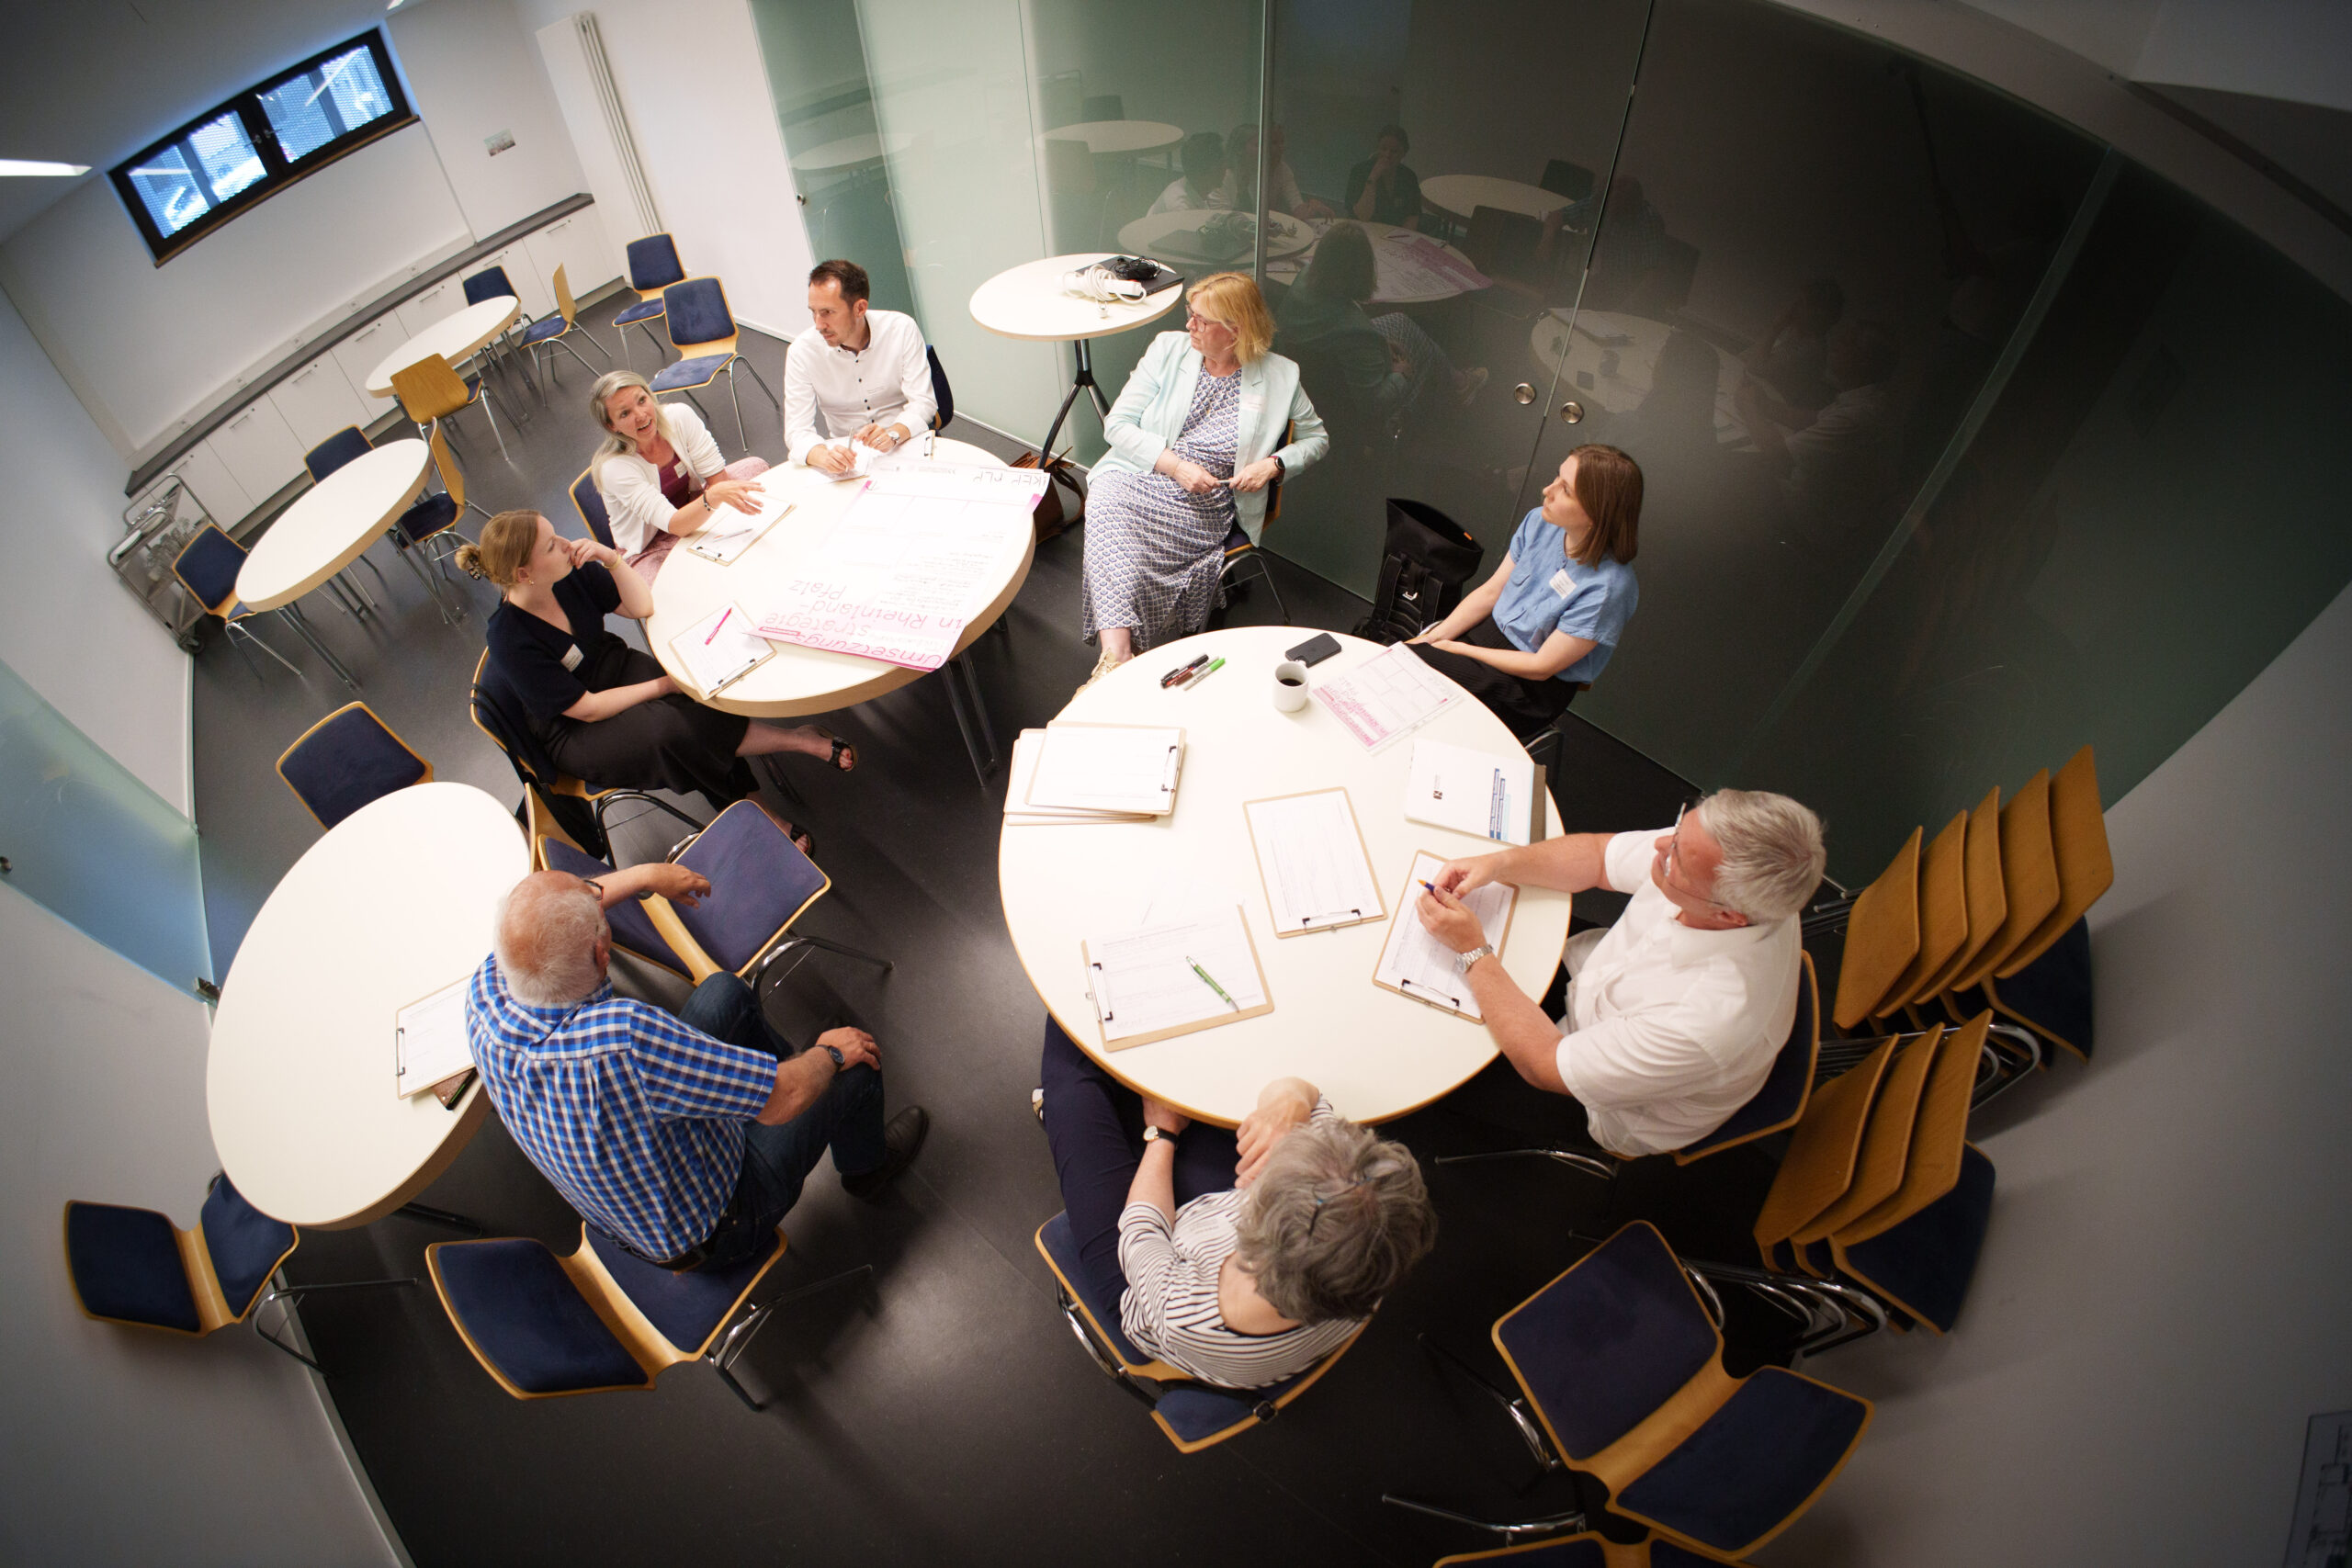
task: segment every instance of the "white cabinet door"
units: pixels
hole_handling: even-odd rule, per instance
[[[271,401],[264,398],[230,419],[208,438],[208,445],[256,506],[304,471],[303,449]]]
[[[466,306],[461,280],[454,275],[395,307],[404,336],[413,336],[433,323],[456,313]]]
[[[334,355],[323,355],[277,385],[268,397],[305,453],[345,426],[367,427],[377,411],[367,406],[375,400],[362,398],[355,389]]]
[[[376,398],[366,392],[367,379],[376,367],[411,335],[394,313],[388,313],[339,342],[330,353],[346,375],[347,381],[367,406],[370,421],[390,412],[394,405],[390,397]]]
[[[575,298],[584,298],[606,283],[622,276],[622,252],[609,243],[593,206],[561,218],[526,236],[525,243],[536,264],[536,270],[552,294],[552,274],[558,265],[565,266],[567,281]]]
[[[232,531],[239,521],[254,510],[254,501],[232,476],[207,441],[198,443],[165,471],[178,477],[216,525]]]
[[[520,240],[465,271],[469,276],[494,265],[503,267],[524,312],[536,320],[551,315],[557,310],[548,277],[538,273],[535,259]]]

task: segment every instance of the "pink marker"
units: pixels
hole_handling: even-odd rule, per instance
[[[712,631],[706,638],[706,646],[709,645],[714,640],[719,630],[723,628],[728,619],[731,615],[732,608],[731,604],[723,612],[719,622],[715,625]]]

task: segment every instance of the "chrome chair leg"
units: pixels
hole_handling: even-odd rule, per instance
[[[1440,1156],[1431,1163],[1440,1166],[1525,1156],[1541,1156],[1605,1180],[1612,1180],[1619,1168],[1605,1156],[1598,1156],[1551,1146],[1542,1146]]]
[[[978,721],[990,766],[994,767],[1001,760],[989,713],[979,686],[977,668],[967,649],[954,660],[961,671],[971,699],[974,714]]]
[[[302,679],[301,671],[250,627],[238,621],[225,622],[230,642],[235,647],[239,637],[259,648],[298,678]],[[241,647],[240,652],[258,679],[260,672]]]
[[[955,672],[951,668],[946,674],[946,688],[952,709],[979,786],[984,794],[988,791],[989,774],[996,760],[992,745],[985,761]]]
[[[1384,1492],[1382,1503],[1426,1515],[1499,1536],[1507,1546],[1551,1534],[1571,1532],[1583,1529],[1587,1521],[1582,1511],[1569,1512],[1528,1521],[1513,1523],[1487,1520],[1437,1506]]]
[[[505,446],[502,432],[495,418],[492,403],[492,396],[486,384],[482,389],[479,400],[499,446],[503,457],[512,464],[511,455]]]
[[[775,392],[767,387],[763,379],[747,357],[739,355],[736,363],[740,363],[745,370],[750,373],[763,393],[769,396],[773,404],[781,410],[780,401]]]
[[[784,1293],[755,1309],[720,1337],[706,1358],[724,1382],[753,1412],[765,1409],[764,1402],[755,1401],[732,1373],[731,1367],[771,1314],[781,1306],[853,1280],[870,1279],[875,1271],[870,1264],[860,1266]]]
[[[1565,1470],[1565,1461],[1556,1454],[1523,1396],[1510,1395],[1482,1375],[1466,1359],[1424,1332],[1416,1337],[1424,1350],[1453,1368],[1495,1402],[1510,1420],[1539,1468],[1546,1472]]]
[[[360,689],[360,683],[315,634],[297,603],[280,606],[277,613],[293,627],[297,633],[329,667],[348,688],[356,692]]]
[[[286,1310],[280,1320],[280,1332],[294,1313],[293,1303],[303,1296],[328,1292],[411,1286],[420,1283],[413,1276],[364,1280],[287,1286],[271,1285],[254,1307],[250,1320],[256,1336],[315,1371],[323,1371],[316,1360],[263,1325],[263,1310],[273,1303],[283,1304]]]
[[[736,366],[741,363],[740,357],[729,361],[727,369],[727,381],[735,415],[739,428],[739,443],[748,451],[747,430],[741,414],[735,374]]]

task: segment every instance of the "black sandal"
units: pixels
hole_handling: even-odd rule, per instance
[[[847,741],[821,725],[808,726],[818,736],[830,743],[831,750],[827,761],[830,767],[841,772],[854,771],[857,763],[855,744]],[[845,769],[840,766],[844,753],[850,756],[850,767]]]

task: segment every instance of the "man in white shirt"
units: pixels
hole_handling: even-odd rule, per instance
[[[888,453],[931,425],[936,408],[922,332],[910,315],[869,309],[869,275],[854,263],[838,259],[820,262],[809,274],[808,302],[813,328],[792,344],[785,371],[785,422],[788,457],[831,474],[847,473],[854,464],[854,442]]]
[[[1825,862],[1820,821],[1811,810],[1779,794],[1723,790],[1679,815],[1670,832],[1572,835],[1448,864],[1417,907],[1426,930],[1463,957],[1464,974],[1496,1043],[1526,1082],[1582,1104],[1591,1136],[1601,1147],[1627,1158],[1672,1151],[1709,1134],[1760,1089],[1793,1022],[1800,976],[1798,914],[1820,880]],[[1634,895],[1616,925],[1572,936],[1562,953],[1571,976],[1565,1016],[1557,1027],[1504,971],[1461,896],[1495,881],[1575,892],[1595,887]]]

